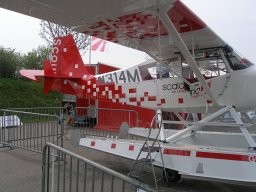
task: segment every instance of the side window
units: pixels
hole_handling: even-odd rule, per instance
[[[224,75],[228,73],[228,69],[221,55],[220,50],[219,48],[213,48],[215,49],[211,49],[199,50],[195,51],[195,60],[199,70],[204,77],[205,79],[209,79],[214,78],[219,76]],[[185,60],[182,65],[183,65],[183,77],[189,80],[197,79],[196,78],[196,77],[192,70],[190,69],[189,65],[185,63]]]
[[[185,79],[194,79],[195,77],[194,73],[193,72],[189,66],[188,64],[184,63],[182,63],[182,74]]]
[[[168,78],[173,77],[172,73],[170,72],[170,68],[164,64],[160,64],[155,62],[153,63],[151,63],[139,66],[138,68],[139,68],[142,79],[143,80],[149,80],[163,78]]]
[[[169,78],[170,76],[170,71],[169,67],[164,64],[157,64],[156,69],[157,75],[157,79],[162,78]]]
[[[156,73],[156,64],[157,66],[156,62],[152,62],[154,63],[150,63],[148,64],[142,65],[138,67],[143,81],[147,80],[156,79],[157,74]]]

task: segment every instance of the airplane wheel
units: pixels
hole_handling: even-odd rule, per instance
[[[178,171],[170,169],[166,169],[166,171],[168,182],[179,182],[181,180],[181,176],[178,172]],[[164,176],[164,171],[163,174]],[[166,179],[165,180],[166,182]]]

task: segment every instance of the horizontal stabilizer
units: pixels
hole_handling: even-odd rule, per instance
[[[25,77],[33,81],[39,82],[40,81],[40,77],[44,77],[44,70],[21,70],[19,71],[20,75],[23,75],[21,76]]]

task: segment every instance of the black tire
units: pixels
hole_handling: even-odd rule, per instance
[[[177,182],[181,180],[181,176],[178,172],[178,171],[170,169],[166,169],[166,173],[168,181],[169,182]],[[165,176],[163,171],[164,180],[166,181]]]

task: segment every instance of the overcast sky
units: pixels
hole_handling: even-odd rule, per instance
[[[222,38],[243,55],[255,63],[256,63],[256,14],[255,10],[256,4],[256,0],[183,0],[184,3],[203,20]],[[40,29],[39,24],[39,20],[2,9],[0,9],[0,46],[7,48],[14,48],[17,52],[25,53],[34,49],[41,45],[45,44],[44,40],[41,39],[38,34]],[[145,60],[147,54],[118,46],[109,45],[107,53],[92,52],[92,63],[99,61],[118,66],[129,66],[137,64]],[[86,60],[88,63],[88,56],[86,56]]]

